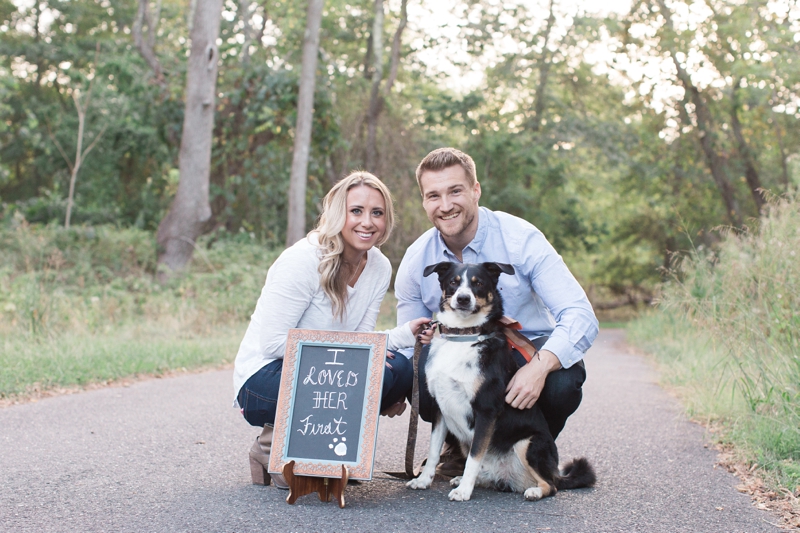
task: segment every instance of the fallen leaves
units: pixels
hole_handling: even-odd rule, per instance
[[[741,483],[735,487],[737,491],[750,495],[757,509],[770,512],[780,519],[780,527],[785,530],[795,530],[800,529],[800,487],[795,488],[796,493],[784,487],[778,492],[767,487],[763,480],[758,476],[758,463],[748,464],[737,459],[731,447],[718,446],[719,455],[716,463],[739,477]]]

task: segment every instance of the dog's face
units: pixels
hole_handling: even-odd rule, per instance
[[[514,269],[511,265],[499,263],[463,264],[443,262],[433,265],[427,266],[423,273],[425,277],[435,272],[438,274],[442,295],[440,303],[440,312],[438,318],[451,327],[470,327],[482,324],[489,316],[497,313],[502,314],[502,302],[496,286],[501,273],[514,274]]]

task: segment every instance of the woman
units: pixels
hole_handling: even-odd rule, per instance
[[[391,281],[391,264],[378,248],[387,241],[395,222],[390,191],[377,177],[367,172],[354,172],[337,183],[325,197],[318,225],[307,237],[284,251],[269,270],[264,287],[236,358],[234,372],[235,406],[240,406],[247,422],[264,429],[249,452],[253,484],[268,484],[267,470],[285,346],[289,328],[349,331],[373,331],[381,303]],[[411,387],[413,372],[411,364],[404,356],[389,354],[384,376],[381,406],[382,413],[391,416],[402,413],[405,407],[404,396]],[[414,345],[416,332],[430,319],[422,317],[388,332],[388,349],[395,350]],[[278,488],[288,488],[281,475],[271,475]]]

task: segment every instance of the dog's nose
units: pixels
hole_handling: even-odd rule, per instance
[[[470,300],[470,299],[469,295],[463,294],[459,294],[456,300],[458,305],[464,305],[469,304]]]

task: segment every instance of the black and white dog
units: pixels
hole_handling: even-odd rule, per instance
[[[411,489],[427,489],[433,480],[441,449],[448,431],[457,438],[467,459],[464,475],[452,479],[449,500],[468,501],[475,485],[523,493],[526,500],[537,500],[555,494],[556,490],[592,486],[596,477],[586,458],[575,459],[559,472],[557,448],[538,405],[526,411],[514,408],[505,402],[506,387],[517,369],[500,322],[503,312],[502,299],[496,285],[501,273],[514,274],[512,265],[495,263],[463,264],[444,262],[424,268],[424,276],[438,273],[442,294],[437,320],[444,326],[442,335],[433,339],[425,367],[428,388],[434,401],[432,432],[428,460],[420,475],[406,484]]]

